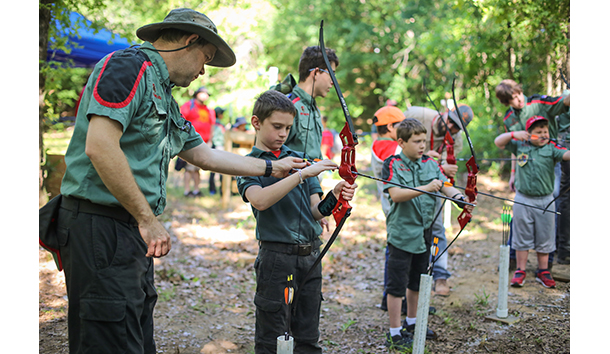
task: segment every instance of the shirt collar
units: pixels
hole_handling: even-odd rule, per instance
[[[277,160],[285,157],[289,155],[292,151],[291,149],[284,145],[283,144],[280,150],[281,152],[278,158],[273,153],[269,151],[265,151],[260,149],[255,146],[252,149],[250,156],[258,158],[264,158],[272,160]]]
[[[414,168],[416,167],[419,169],[421,169],[423,164],[421,158],[419,158],[415,161],[410,160],[401,150],[400,155],[401,159],[402,159],[406,166],[410,168]]]
[[[152,63],[162,84],[167,87],[168,86],[172,87],[175,85],[170,82],[168,69],[166,64],[164,60],[161,56],[155,49],[156,49],[151,43],[146,41],[140,47],[140,49],[150,49],[145,51]]]
[[[313,99],[311,95],[297,85],[292,90],[300,97],[304,104],[311,105]]]

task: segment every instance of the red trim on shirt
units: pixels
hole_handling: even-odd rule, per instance
[[[293,104],[299,101],[300,99],[300,97],[296,97],[296,98],[292,100],[292,102]]]
[[[558,145],[556,142],[552,141],[548,142],[554,146],[552,147],[554,147],[560,150],[567,150],[567,148],[563,146]]]
[[[388,178],[388,181],[391,181],[393,176],[393,164],[396,160],[400,160],[400,158],[394,158],[390,160],[389,167],[390,174]],[[387,184],[387,182],[382,182],[385,184]]]
[[[148,66],[152,66],[152,62],[148,61],[143,62],[138,74],[137,78],[128,96],[124,101],[116,103],[108,102],[101,98],[98,92],[98,85],[102,75],[111,57],[113,56],[114,52],[107,57],[107,58],[97,78],[93,93],[96,100],[102,105],[111,108],[123,108],[127,106],[131,101],[135,95],[137,88],[142,77],[145,71]]]
[[[278,159],[281,153],[281,150],[276,150],[278,151],[271,151],[269,152],[273,153]]]
[[[558,103],[563,97],[560,96],[556,101],[552,102],[545,101],[539,100],[534,100],[526,104],[529,105],[533,103],[544,104],[550,105],[554,105]]]

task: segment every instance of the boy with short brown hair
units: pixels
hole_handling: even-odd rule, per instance
[[[321,353],[321,348],[318,344],[322,278],[322,266],[318,265],[307,282],[299,290],[302,295],[289,324],[284,311],[279,311],[285,305],[284,293],[288,276],[292,274],[294,284],[300,284],[319,255],[320,239],[323,229],[318,221],[331,214],[341,194],[345,200],[351,200],[357,186],[341,181],[321,200],[322,189],[316,176],[324,171],[338,169],[337,165],[330,160],[323,160],[297,171],[290,176],[282,179],[271,177],[238,177],[238,187],[244,201],[250,203],[257,222],[256,235],[260,249],[254,265],[257,285],[254,300],[256,308],[255,353],[276,353],[277,338],[290,326],[295,342],[295,352]],[[296,110],[290,99],[278,91],[270,90],[260,95],[255,104],[251,121],[256,133],[256,142],[249,156],[273,161],[288,156],[304,157],[303,152],[296,152],[283,145],[293,124]]]
[[[436,208],[436,201],[434,197],[421,192],[386,184],[384,190],[389,193],[391,209],[386,219],[389,252],[388,267],[387,301],[390,324],[390,331],[387,335],[387,346],[402,349],[410,347],[415,326],[421,274],[426,274],[429,262],[431,241],[429,235]],[[423,153],[427,151],[426,140],[426,127],[416,119],[409,118],[402,121],[397,128],[398,143],[402,149],[401,153],[384,160],[383,179],[434,193],[440,191],[444,194],[463,201],[472,202],[454,187],[449,187],[444,185],[448,180],[435,160]],[[407,317],[401,326],[401,298],[406,294],[407,301]],[[436,338],[436,334],[428,328],[427,339]],[[472,212],[472,206],[459,205]]]

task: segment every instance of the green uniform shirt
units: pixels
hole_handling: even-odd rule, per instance
[[[256,230],[256,238],[261,241],[280,242],[290,244],[297,244],[313,242],[322,234],[323,230],[318,221],[314,219],[310,205],[310,195],[323,193],[316,176],[305,180],[303,184],[298,185],[276,203],[264,211],[260,211],[252,207],[253,213],[257,221]],[[271,177],[248,177],[237,177],[238,190],[244,201],[248,202],[245,193],[248,188],[255,185],[263,188],[278,182],[279,178]],[[303,157],[302,153],[294,151],[283,145],[278,159],[272,152],[263,151],[254,146],[249,156],[269,160],[277,160],[288,156]]]
[[[564,153],[568,150],[564,147],[558,147],[554,142],[538,147],[525,142],[512,140],[506,145],[506,149],[518,157],[522,154],[526,154],[528,158],[527,162],[522,167],[517,163],[515,188],[521,193],[531,196],[544,196],[553,193],[554,189],[554,178],[555,180],[554,168],[557,162],[562,161]]]
[[[563,113],[568,111],[569,107],[565,106],[563,102],[565,96],[555,97],[551,97],[544,95],[534,95],[528,98],[524,96],[525,105],[521,110],[516,110],[511,107],[507,111],[504,118],[504,125],[507,132],[527,130],[525,128],[527,120],[532,117],[537,115],[547,118],[549,122],[549,134],[551,138],[556,139],[558,136],[558,126],[555,117]]]
[[[157,52],[147,49],[154,48],[146,41],[140,48],[134,47],[113,52],[100,61],[95,67],[89,79],[80,103],[73,135],[66,153],[65,160],[67,168],[62,182],[61,191],[63,195],[86,199],[94,203],[110,206],[121,206],[102,181],[85,152],[86,137],[91,115],[104,116],[119,122],[124,130],[119,144],[127,159],[136,182],[156,215],[162,214],[166,204],[166,184],[168,169],[171,159],[182,151],[191,149],[204,142],[189,122],[182,117],[178,105],[171,94],[172,84],[169,80],[169,75],[165,62]]]
[[[396,203],[390,198],[390,211],[387,216],[386,221],[388,243],[404,251],[415,254],[420,254],[426,252],[426,247],[424,237],[424,230],[430,227],[433,221],[436,203],[436,198],[427,194],[423,194],[406,202]],[[411,161],[402,152],[385,160],[382,175],[384,179],[416,188],[427,184],[436,179],[444,182],[449,180],[442,172],[437,162],[433,159],[426,155],[416,161]],[[396,186],[389,184],[385,184],[384,191]]]
[[[286,140],[285,145],[295,151],[305,152],[308,157],[315,159],[323,159],[321,150],[322,134],[323,130],[320,112],[310,94],[306,92],[297,85],[293,90],[289,97],[293,102],[297,110],[293,125]]]

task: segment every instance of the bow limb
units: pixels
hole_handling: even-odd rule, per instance
[[[425,78],[423,81],[423,87],[428,99],[433,106],[437,112],[439,118],[445,127],[445,134],[443,144],[438,154],[442,154],[442,149],[444,144],[446,150],[446,157],[445,159],[447,163],[452,165],[456,165],[456,158],[454,152],[454,140],[446,123],[442,115],[438,109],[434,102],[431,98],[425,84]],[[449,177],[450,183],[454,184],[455,182],[453,177]],[[434,134],[432,130],[430,135]],[[441,162],[442,164],[442,157]]]
[[[320,24],[319,39],[320,49],[329,74],[341,105],[345,117],[346,123],[340,133],[340,136],[343,146],[341,153],[341,163],[339,169],[339,174],[343,180],[350,184],[354,184],[356,176],[357,170],[355,166],[355,147],[358,143],[358,139],[354,127],[352,119],[343,95],[327,55],[324,41],[323,30],[323,19]],[[336,222],[337,226],[342,225],[341,220],[345,218],[349,213],[351,207],[341,194],[338,199],[338,202],[333,211],[333,216]]]
[[[452,83],[452,94],[455,107],[458,118],[461,122],[462,128],[465,134],[471,151],[471,158],[465,163],[468,171],[468,176],[466,188],[464,190],[466,195],[471,202],[475,200],[478,192],[476,187],[477,181],[477,176],[479,169],[479,167],[476,161],[475,152],[470,136],[467,129],[466,124],[461,115],[455,93],[455,76]],[[461,227],[460,233],[471,220],[472,216],[465,208],[458,217],[458,221]]]
[[[336,91],[346,119],[346,123],[339,135],[341,139],[343,146],[341,153],[341,164],[339,168],[339,174],[343,180],[350,184],[354,184],[357,172],[355,165],[355,147],[358,143],[357,135],[355,133],[353,122],[329,60],[326,51],[324,44],[323,29],[323,20],[320,25],[319,39],[321,52],[328,71]],[[300,283],[296,290],[292,304],[292,310],[296,315],[296,309],[302,286],[303,286],[317,267],[338,236],[345,222],[350,215],[352,207],[347,200],[345,200],[341,192],[337,202],[332,212],[333,217],[336,223],[335,230],[318,256]]]

